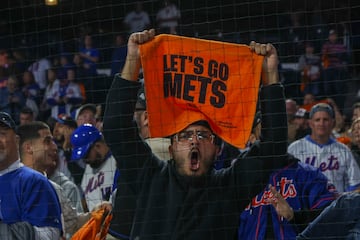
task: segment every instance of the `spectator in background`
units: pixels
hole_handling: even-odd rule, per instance
[[[7,70],[8,58],[8,53],[6,49],[0,49],[0,89],[5,88],[6,88],[7,80],[9,74]]]
[[[309,92],[310,93],[306,93],[303,98],[303,102],[302,107],[304,108],[308,111],[310,111],[311,107],[317,103],[316,98],[314,94]]]
[[[59,168],[59,158],[54,158],[55,163],[51,164],[47,167],[46,172],[47,175],[50,180],[56,183],[62,188],[64,197],[68,199],[70,201],[72,208],[76,209],[77,214],[78,213],[83,213],[84,211],[82,203],[82,199],[78,186],[63,173]]]
[[[84,37],[84,47],[81,47],[79,51],[79,56],[80,56],[83,63],[83,68],[85,71],[86,79],[83,81],[87,96],[88,101],[93,102],[95,101],[95,97],[94,95],[97,90],[95,86],[100,85],[96,83],[96,78],[98,74],[97,71],[97,64],[99,60],[100,56],[100,53],[98,49],[93,46],[93,39],[91,35],[87,34]]]
[[[9,51],[6,49],[1,49],[1,46],[0,48],[0,89],[5,88],[7,83],[8,77],[12,75],[13,75],[18,78],[19,78],[22,73],[18,67],[16,66],[14,60],[13,62],[9,56]],[[21,87],[21,85],[19,82],[19,87]]]
[[[238,240],[247,239],[295,239],[295,236],[312,220],[336,197],[335,187],[330,183],[325,175],[321,173],[319,169],[303,163],[289,154],[287,155],[288,165],[279,170],[275,170],[269,178],[269,185],[253,199],[241,214],[238,235]],[[252,145],[256,144],[260,141],[261,125],[261,117],[256,113],[253,125],[252,134],[249,139]],[[295,115],[295,122],[300,114],[305,114],[306,110],[300,108]],[[289,208],[285,210],[281,206],[284,202]]]
[[[336,196],[336,192],[333,185],[329,183],[327,177],[317,169],[309,165],[302,163],[291,155],[287,154],[288,165],[281,169],[273,172],[269,179],[269,185],[253,199],[241,214],[238,235],[238,239],[295,239],[296,234],[307,226],[306,225],[320,213],[321,209],[328,205]],[[261,123],[261,119],[256,116],[253,125],[252,135],[249,140],[252,144],[256,144],[260,141]],[[307,110],[300,108],[295,115],[295,122],[299,116],[304,117]],[[286,203],[287,209],[282,205]]]
[[[352,109],[352,114],[351,118],[352,122],[356,120],[356,119],[360,117],[360,102],[357,102],[353,104]]]
[[[255,144],[256,142],[260,141],[261,129],[261,112],[259,111],[257,111],[255,115],[253,123],[251,132],[247,143],[245,149],[241,149],[241,152],[245,152],[249,150],[251,146]]]
[[[327,206],[336,198],[336,192],[333,185],[329,183],[327,177],[318,169],[302,162],[290,155],[288,157],[289,164],[285,167],[273,173],[269,179],[269,186],[267,187],[255,197],[252,200],[240,216],[239,234],[238,240],[249,239],[295,239],[296,235],[302,231],[307,225],[311,221]],[[273,204],[274,193],[270,190],[272,186],[276,190],[275,195],[278,194],[288,203],[294,214],[282,216]]]
[[[328,34],[329,28],[325,18],[324,17],[324,12],[322,8],[322,3],[320,2],[314,2],[313,9],[311,10],[310,19],[310,23],[307,27],[307,31],[309,35],[308,39],[312,39],[310,40],[314,43],[315,53],[320,53],[323,42],[328,36]]]
[[[73,57],[68,53],[62,53],[61,55],[60,53],[60,58],[59,62],[60,64],[57,71],[62,71],[66,74],[69,69],[74,69],[75,66],[73,62],[72,61],[71,57]]]
[[[314,54],[314,48],[313,43],[309,42],[305,42],[305,54],[301,55],[298,62],[298,67],[301,74],[302,83],[301,84],[301,92],[304,94],[311,93],[315,96],[321,95],[321,87],[322,89],[321,80],[321,60],[320,56]]]
[[[72,133],[77,127],[76,123],[69,115],[61,114],[55,119],[55,123],[52,131],[54,138],[54,140],[58,146],[58,150],[59,160],[57,165],[57,169],[63,173],[70,179],[75,181],[75,178],[78,180],[76,177],[80,176],[73,176],[69,163],[71,160],[71,152],[72,148],[71,144],[70,139]]]
[[[76,110],[75,115],[75,122],[76,120],[78,126],[82,125],[86,123],[90,124],[97,127],[99,131],[102,131],[102,121],[100,120],[102,109],[101,110],[101,105],[96,105],[91,103],[87,103],[87,104],[82,105]]]
[[[304,11],[300,9],[296,10],[291,9],[287,18],[282,22],[286,24],[284,27],[284,29],[282,32],[282,39],[284,42],[284,51],[282,55],[288,57],[290,62],[294,62],[298,61],[299,57],[303,52],[304,46],[303,44],[306,36],[306,29],[304,23]]]
[[[20,139],[19,146],[22,163],[27,166],[37,171],[41,174],[46,175],[47,170],[54,167],[58,158],[57,147],[53,139],[49,126],[41,121],[36,121],[31,123],[20,126],[17,130]],[[76,209],[77,203],[72,202],[65,195],[66,192],[56,183],[50,180],[50,182],[55,189],[60,202],[63,219],[64,237],[68,234],[71,235],[79,229],[86,221],[90,219],[90,214],[85,214],[81,212],[77,212]],[[47,239],[53,239],[52,237]]]
[[[336,138],[337,141],[342,143],[351,149],[351,138],[347,136],[341,136]]]
[[[80,126],[86,123],[96,126],[96,116],[97,112],[96,105],[94,104],[89,103],[87,104],[81,105],[76,111],[75,117],[75,121],[76,121],[78,126]]]
[[[77,109],[75,111],[74,119],[77,125],[77,126],[81,126],[85,124],[91,124],[92,126],[96,126],[96,127],[101,133],[102,129],[102,122],[98,119],[101,114],[101,106],[97,106],[94,104],[88,103],[83,105],[82,105]],[[81,186],[82,177],[84,173],[86,165],[82,159],[75,161],[74,162],[71,158],[71,154],[70,153],[68,164],[69,169],[72,174],[77,185]]]
[[[56,119],[59,114],[65,114],[70,115],[72,107],[76,106],[82,102],[82,98],[80,89],[78,85],[74,83],[69,81],[69,76],[71,77],[71,70],[67,70],[69,75],[64,75],[62,71],[59,72],[59,84],[54,85],[47,99],[47,103],[51,106],[52,110],[51,116]]]
[[[70,85],[77,86],[78,86],[79,90],[80,90],[81,98],[80,102],[74,102],[75,107],[76,106],[81,104],[85,102],[86,100],[86,91],[85,87],[83,83],[77,79],[76,73],[74,68],[68,68],[67,71],[67,77],[70,84]]]
[[[58,169],[62,172],[77,185],[80,190],[81,188],[81,182],[85,167],[85,163],[81,160],[77,161],[72,161],[71,156],[73,147],[71,143],[71,136],[74,131],[77,127],[76,121],[72,117],[65,115],[60,115],[57,119],[53,131],[53,135],[59,151],[59,164]]]
[[[26,71],[29,64],[28,65],[28,60],[27,58],[24,50],[20,48],[16,49],[15,48],[12,52],[12,56],[14,61],[14,64],[19,71],[21,73]]]
[[[87,71],[84,66],[83,64],[83,60],[80,55],[79,53],[75,53],[73,59],[74,66],[76,77],[77,75],[77,79],[79,79],[79,81],[83,82],[85,86],[88,86],[89,84],[89,77]]]
[[[140,1],[138,1],[134,3],[134,10],[125,15],[124,22],[125,27],[128,31],[130,34],[134,32],[139,32],[149,28],[151,24],[150,19],[148,13],[143,10],[143,3]]]
[[[37,57],[35,61],[28,67],[28,71],[32,72],[34,76],[36,82],[39,86],[42,92],[44,92],[47,85],[47,70],[51,67],[51,63],[49,59],[45,57],[45,53],[43,53],[44,50],[39,47],[36,51],[36,55]]]
[[[99,60],[100,54],[98,50],[98,49],[93,47],[93,40],[91,35],[87,34],[84,37],[84,46],[79,50],[79,54],[82,59],[84,68],[87,72],[87,76],[91,76],[92,77],[97,76],[97,64]]]
[[[83,103],[87,101],[87,96],[86,91],[90,89],[91,87],[92,78],[88,76],[85,68],[84,68],[82,59],[79,54],[74,54],[73,61],[73,68],[75,76],[75,83],[77,83],[79,85],[83,99]]]
[[[340,137],[347,136],[348,134],[348,129],[351,127],[346,125],[345,117],[344,113],[343,115],[336,103],[332,98],[326,98],[325,101],[325,103],[329,104],[332,108],[335,114],[335,124],[332,131],[332,134],[334,138],[338,138]]]
[[[356,159],[358,165],[360,166],[360,118],[356,118],[352,123],[350,131],[351,131],[351,145],[350,147],[355,159]]]
[[[178,9],[176,5],[169,0],[164,0],[163,3],[163,7],[159,9],[159,10],[156,15],[157,28],[159,29],[159,33],[177,34],[178,30],[178,27],[181,16],[180,10]]]
[[[146,99],[144,86],[138,91],[138,97],[135,108],[134,117],[138,127],[140,135],[144,140],[150,147],[155,155],[161,160],[166,160],[170,159],[169,147],[171,143],[169,138],[151,138],[149,130],[148,121],[148,113],[146,110]]]
[[[111,72],[111,73],[112,78],[116,73],[121,72],[124,65],[127,53],[127,48],[125,36],[121,34],[117,34],[115,37],[115,45],[112,53]]]
[[[73,57],[71,53],[67,53],[65,52],[60,54],[60,59],[59,64],[60,62],[60,68],[64,69],[66,70],[70,68],[70,69],[74,68]]]
[[[295,140],[298,140],[306,136],[307,135],[311,134],[311,129],[310,129],[308,120],[309,116],[309,112],[305,111],[307,110],[303,108],[299,108],[295,114],[295,116],[294,123],[295,123],[297,127],[296,128]]]
[[[16,127],[15,123],[8,113],[0,112],[0,194],[2,210],[1,209],[0,236],[1,239],[21,239],[36,240],[59,239],[61,230],[61,208],[55,191],[46,177],[20,163],[19,147],[18,145],[19,139],[15,132]]]
[[[298,158],[303,162],[318,168],[327,176],[331,183],[333,183],[338,191],[342,192],[354,190],[360,185],[360,170],[349,148],[343,144],[335,140],[332,136],[332,130],[335,125],[335,114],[331,106],[325,103],[318,103],[312,107],[309,116],[309,125],[311,129],[311,134],[290,144],[288,148],[288,152]]]
[[[324,96],[333,96],[334,100],[342,113],[344,109],[347,88],[346,81],[347,83],[348,74],[347,69],[348,55],[346,47],[339,41],[337,31],[333,29],[329,31],[328,41],[323,44],[322,49],[322,60],[324,71]]]
[[[47,70],[47,77],[48,83],[46,87],[43,99],[40,106],[40,113],[42,117],[41,119],[46,119],[51,116],[55,119],[58,115],[57,114],[57,110],[54,108],[52,108],[52,102],[51,102],[56,94],[56,92],[59,88],[60,81],[57,78],[57,73],[55,68],[51,68]]]
[[[20,120],[19,125],[21,125],[29,123],[34,121],[35,120],[34,113],[32,109],[28,107],[25,107],[21,109],[20,114]]]
[[[96,205],[100,204],[104,201],[110,201],[113,192],[116,188],[117,178],[119,173],[116,167],[116,161],[104,139],[102,133],[94,126],[90,124],[84,124],[75,129],[71,136],[71,143],[73,147],[71,160],[76,161],[82,159],[86,164],[85,170],[82,179],[81,186],[88,210],[92,211]]]
[[[0,110],[9,114],[15,122],[17,124],[19,124],[20,118],[20,112],[23,107],[24,107],[26,102],[22,92],[18,87],[18,80],[16,76],[12,75],[8,77],[7,83],[7,87],[0,90]]]
[[[240,149],[224,141],[222,141],[219,152],[217,155],[216,159],[214,162],[214,169],[218,169],[217,170],[224,168],[230,167],[231,165],[236,159],[242,151],[242,149]],[[248,147],[244,148],[247,149],[247,148]]]
[[[22,78],[23,80],[23,84],[22,91],[24,96],[26,100],[26,106],[30,107],[33,111],[36,119],[39,113],[39,106],[41,102],[41,100],[43,96],[43,92],[41,92],[41,90],[39,86],[35,81],[34,76],[31,71],[25,71]]]
[[[249,150],[252,146],[253,145],[260,140],[261,130],[261,112],[257,111],[255,114],[251,132],[247,143],[246,144],[245,148],[241,149],[238,148],[222,140],[221,143],[220,147],[219,152],[214,163],[214,169],[220,169],[230,167],[232,163],[234,163],[238,157],[240,153],[241,154]]]
[[[342,41],[344,46],[345,46],[348,56],[348,62],[351,63],[353,62],[352,55],[352,45],[351,38],[352,34],[351,31],[351,27],[349,23],[351,20],[349,19],[347,20],[339,23],[342,29]],[[345,13],[348,15],[351,13],[349,12]],[[349,67],[351,67],[350,65]],[[349,70],[350,72],[350,69]]]
[[[290,143],[294,141],[295,140],[296,128],[296,124],[294,123],[295,115],[296,111],[297,113],[298,107],[296,101],[292,99],[286,99],[286,109],[288,125],[288,142]]]
[[[302,109],[303,108],[309,112],[314,105],[318,103],[324,103],[329,104],[332,108],[335,114],[335,124],[332,131],[332,136],[338,140],[344,140],[345,142],[349,140],[348,137],[349,134],[348,131],[350,127],[347,123],[346,120],[346,116],[340,112],[340,111],[334,100],[331,98],[326,98],[318,100],[316,100],[314,95],[312,94],[306,94],[304,97],[304,105],[302,105]]]

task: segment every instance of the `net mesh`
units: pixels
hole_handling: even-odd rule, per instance
[[[360,100],[359,69],[360,53],[360,2],[356,0],[320,0],[316,1],[306,0],[229,0],[191,1],[173,0],[174,7],[165,12],[160,11],[164,6],[164,0],[142,0],[142,10],[147,13],[148,19],[143,15],[128,16],[137,6],[136,2],[121,0],[57,0],[55,6],[47,6],[45,0],[2,0],[0,11],[0,87],[5,90],[10,79],[15,79],[24,96],[24,102],[16,108],[9,108],[8,98],[0,98],[1,111],[10,111],[17,124],[20,124],[20,111],[26,106],[36,112],[37,119],[51,124],[50,118],[57,118],[59,113],[65,113],[74,117],[79,106],[86,103],[92,103],[99,106],[97,115],[100,121],[106,105],[105,101],[115,73],[120,72],[125,60],[127,39],[132,31],[153,28],[159,33],[169,33],[183,36],[222,41],[233,43],[248,44],[252,40],[265,43],[270,42],[277,48],[280,62],[279,67],[280,79],[285,88],[286,98],[294,100],[298,106],[310,110],[311,103],[306,102],[306,95],[311,94],[319,101],[326,101],[336,107],[340,114],[337,120],[336,133],[339,140],[348,143],[351,136],[348,130],[351,124],[354,104]],[[46,98],[47,88],[52,79],[65,79],[72,75],[77,86],[73,89],[79,93],[69,108],[61,98],[58,103],[51,103]],[[25,77],[27,71],[32,72],[34,80],[39,84],[39,89],[30,88]],[[338,46],[326,46],[327,41],[336,33]],[[161,15],[171,15],[170,20],[161,22]],[[84,50],[88,41],[92,43],[92,50]],[[313,52],[311,56],[305,54],[310,47]],[[92,57],[88,58],[82,56],[81,52]],[[77,177],[78,185],[82,178]],[[53,71],[53,78],[48,74]],[[32,101],[24,103],[28,98]]]

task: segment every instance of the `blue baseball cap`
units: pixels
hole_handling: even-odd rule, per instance
[[[71,143],[73,147],[72,153],[71,160],[79,160],[85,157],[94,143],[102,138],[102,134],[97,128],[90,124],[84,124],[75,129],[71,136]]]

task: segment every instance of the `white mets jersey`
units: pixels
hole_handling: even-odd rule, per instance
[[[93,208],[104,201],[109,201],[111,197],[112,193],[116,187],[116,176],[117,178],[116,162],[112,154],[99,168],[95,169],[91,168],[87,163],[82,180],[81,186],[89,211],[93,210]]]
[[[349,148],[345,145],[331,138],[327,144],[321,145],[314,142],[309,135],[296,141],[289,145],[288,152],[303,162],[311,165],[320,169],[330,182],[334,184],[338,192],[351,191],[357,188],[360,184],[360,169]]]

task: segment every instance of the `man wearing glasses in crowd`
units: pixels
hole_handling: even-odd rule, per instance
[[[266,180],[274,168],[280,168],[286,164],[287,136],[285,101],[282,87],[279,83],[277,68],[278,60],[275,48],[270,44],[250,43],[250,49],[256,53],[265,56],[263,67],[262,87],[260,96],[263,114],[262,140],[258,145],[254,145],[244,156],[235,161],[231,167],[217,171],[213,169],[213,163],[219,151],[219,144],[221,140],[214,134],[207,121],[190,122],[187,127],[171,137],[171,144],[169,148],[171,160],[167,161],[159,160],[139,135],[137,126],[133,121],[133,114],[138,91],[141,85],[137,82],[140,66],[139,45],[152,40],[155,34],[153,30],[131,34],[129,39],[127,60],[121,75],[116,75],[108,94],[104,119],[104,135],[115,157],[120,174],[115,202],[114,216],[109,231],[114,237],[121,238],[128,234],[131,239],[234,239],[238,226],[238,220],[240,213],[248,203],[250,199],[263,189]]]

